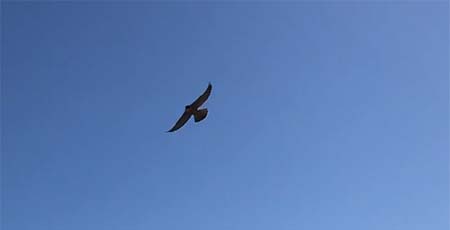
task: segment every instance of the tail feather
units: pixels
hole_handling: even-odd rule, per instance
[[[196,111],[193,115],[194,115],[194,120],[195,122],[199,122],[206,118],[208,111],[206,108],[204,109],[200,109]]]

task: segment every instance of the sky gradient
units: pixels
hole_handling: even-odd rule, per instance
[[[3,2],[1,13],[1,152],[1,225],[4,230],[117,230],[122,229],[263,230],[334,229],[357,230],[446,230],[449,226],[449,3],[281,3],[13,3]],[[185,105],[191,103],[206,87],[209,81],[214,85],[208,104],[209,115],[202,123],[194,124],[192,120],[176,133],[165,133],[182,113]]]

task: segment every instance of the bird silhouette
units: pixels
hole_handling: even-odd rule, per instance
[[[212,87],[211,83],[209,83],[207,88],[192,104],[188,105],[185,106],[185,108],[184,112],[173,127],[169,130],[166,132],[173,132],[179,129],[189,120],[192,115],[194,116],[194,120],[196,123],[201,121],[206,118],[208,112],[207,108],[200,108],[206,101],[209,97],[211,93]]]

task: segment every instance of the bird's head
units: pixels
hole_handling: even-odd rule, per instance
[[[191,106],[190,105],[186,105],[185,108],[187,110],[191,108]]]

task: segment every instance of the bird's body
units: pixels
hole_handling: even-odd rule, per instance
[[[196,110],[193,108],[189,106],[186,106],[185,108],[185,112],[191,113],[191,114],[195,113]]]
[[[194,122],[199,122],[206,118],[208,111],[206,108],[200,108],[206,101],[208,98],[210,94],[212,89],[212,85],[210,83],[204,93],[191,104],[185,106],[185,109],[183,114],[176,123],[168,132],[173,132],[177,130],[183,126],[190,118],[193,114],[194,117]]]

